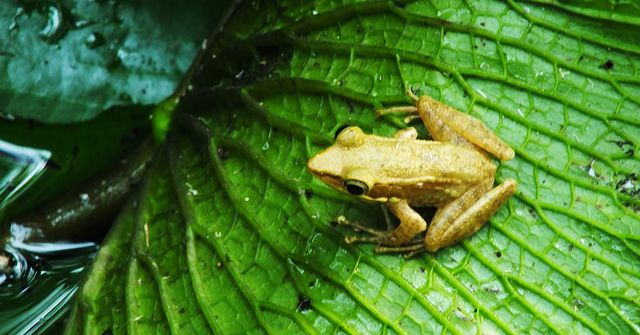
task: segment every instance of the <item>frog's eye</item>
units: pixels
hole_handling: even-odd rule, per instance
[[[348,125],[344,125],[338,128],[335,133],[334,138],[335,139],[337,139],[341,132],[347,128],[351,127],[351,126],[347,124]]]
[[[365,134],[363,132],[359,127],[355,126],[350,126],[341,131],[336,137],[337,143],[345,147],[357,147],[364,143]]]
[[[362,195],[368,191],[368,187],[364,182],[356,180],[346,180],[344,183],[346,189],[350,194],[358,196]]]

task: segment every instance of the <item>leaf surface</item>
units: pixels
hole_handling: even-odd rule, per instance
[[[0,24],[4,27],[0,32],[0,104],[5,115],[34,119],[49,123],[67,123],[89,120],[110,107],[134,104],[155,104],[172,93],[201,46],[203,40],[224,11],[219,4],[208,4],[201,1],[190,1],[179,6],[151,1],[132,2],[40,1],[23,2],[5,1],[0,4]]]
[[[127,298],[137,291],[148,317],[161,313],[171,332],[184,325],[171,302],[180,300],[193,327],[217,333],[383,333],[404,334],[427,333],[563,333],[626,334],[640,331],[640,241],[639,156],[640,53],[632,23],[620,20],[607,27],[595,25],[605,18],[532,2],[450,2],[444,4],[419,1],[407,3],[371,2],[303,4],[288,2],[244,4],[234,16],[214,51],[220,62],[225,62],[225,46],[233,47],[231,63],[239,64],[243,58],[237,51],[248,44],[253,65],[227,76],[203,75],[198,80],[208,97],[205,109],[194,111],[197,117],[183,115],[148,180],[138,215],[130,265]],[[397,255],[376,255],[371,245],[346,245],[342,239],[353,232],[329,225],[338,214],[379,228],[385,226],[381,209],[336,192],[313,178],[304,168],[309,157],[332,143],[335,132],[347,123],[387,137],[404,125],[401,117],[375,118],[375,107],[410,104],[403,91],[410,87],[478,118],[516,150],[515,160],[499,165],[497,182],[511,177],[519,182],[517,194],[474,236],[453,247],[407,260]],[[144,280],[132,281],[132,269],[146,274]]]

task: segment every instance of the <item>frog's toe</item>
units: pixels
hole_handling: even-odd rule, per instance
[[[416,102],[420,99],[419,98],[415,93],[414,94],[413,87],[410,86],[405,89],[405,95],[407,96]]]
[[[362,232],[362,235],[351,235],[345,237],[345,242],[349,244],[356,243],[363,243],[378,244],[378,247],[385,246],[390,248],[399,247],[405,243],[406,239],[401,238],[397,235],[395,230],[381,230],[375,229],[350,221],[343,216],[338,216],[332,223],[342,226],[348,227],[356,232]]]
[[[403,253],[403,257],[407,259],[424,252],[427,251],[425,244],[422,242],[416,242],[411,244],[400,246],[389,246],[379,245],[374,249],[378,253]]]
[[[366,243],[377,244],[380,249],[382,246],[390,248],[402,246],[394,235],[393,232],[376,230],[365,227],[360,228],[353,228],[358,231],[364,231],[366,235],[364,236],[353,236],[353,235],[345,237],[345,242],[349,244],[354,243]]]
[[[370,236],[355,236],[351,235],[345,237],[345,241],[347,244],[358,243],[370,243],[377,244],[382,243],[385,239],[385,237],[376,235]]]
[[[388,231],[382,231],[370,228],[360,224],[350,221],[343,216],[339,216],[332,222],[338,225],[348,227],[357,232],[364,232],[372,236],[370,237],[362,237],[354,236],[348,237],[351,240],[346,243],[361,242],[368,242],[370,243],[377,242],[381,239],[386,238]]]

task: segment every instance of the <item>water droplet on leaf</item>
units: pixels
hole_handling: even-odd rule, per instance
[[[100,33],[96,32],[94,32],[89,35],[85,41],[85,42],[89,48],[94,49],[101,46],[105,44],[106,40],[104,36]]]
[[[64,14],[62,8],[57,5],[50,5],[46,10],[47,20],[46,24],[43,28],[39,33],[42,39],[48,43],[52,44],[57,42],[65,35],[68,30],[69,24],[67,21],[70,20]]]

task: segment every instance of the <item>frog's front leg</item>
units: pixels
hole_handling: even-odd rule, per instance
[[[427,224],[420,214],[410,207],[406,200],[400,200],[396,202],[389,202],[384,205],[400,220],[399,226],[392,230],[377,230],[362,226],[348,221],[343,216],[337,219],[338,224],[349,226],[357,230],[365,232],[371,236],[349,236],[344,239],[348,243],[358,242],[373,243],[378,243],[387,246],[395,247],[406,244],[418,234],[426,230]]]
[[[394,138],[399,139],[417,139],[418,135],[417,130],[413,127],[406,127],[408,128],[401,129],[396,132],[393,136]]]
[[[393,246],[398,246],[406,244],[418,234],[426,230],[427,224],[420,214],[416,212],[413,208],[411,208],[406,200],[401,200],[399,201],[386,203],[387,208],[400,220],[400,224],[393,230],[388,233],[385,241],[381,241],[382,245]]]

